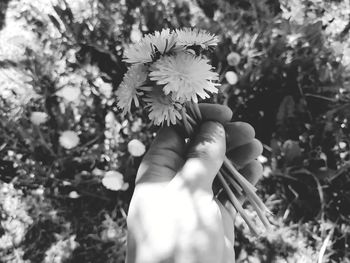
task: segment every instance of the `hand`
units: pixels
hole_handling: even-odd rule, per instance
[[[262,173],[262,165],[254,159],[262,153],[262,144],[254,138],[255,134],[254,130],[249,124],[241,122],[229,122],[233,116],[231,110],[224,106],[209,104],[200,104],[203,121],[194,139],[187,145],[184,139],[171,127],[165,127],[160,130],[140,166],[137,174],[135,190],[130,204],[127,221],[128,227],[127,254],[127,263],[152,263],[169,262],[190,263],[194,262],[227,263],[235,262],[234,247],[234,220],[231,215],[234,211],[233,206],[227,201],[225,207],[213,196],[212,183],[223,162],[225,153],[239,170],[251,183],[255,184]]]

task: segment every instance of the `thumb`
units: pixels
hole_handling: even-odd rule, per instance
[[[203,189],[207,191],[211,191],[213,181],[223,162],[225,156],[226,148],[225,131],[222,125],[217,122],[209,121],[203,123],[200,127],[198,132],[191,143],[188,152],[187,159],[183,167],[179,173],[179,176],[185,181],[188,186],[194,189]]]
[[[184,162],[183,158],[185,154],[186,147],[184,138],[177,133],[174,128],[170,127],[161,128],[147,153],[146,154],[143,159],[138,170],[135,182],[138,186],[143,183],[163,183],[170,182],[174,177],[178,170],[182,166]]]

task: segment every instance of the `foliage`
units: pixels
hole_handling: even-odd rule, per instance
[[[123,262],[125,241],[125,219],[128,202],[132,194],[134,177],[140,160],[128,151],[128,142],[136,139],[148,146],[156,131],[139,109],[134,114],[122,117],[116,106],[115,93],[127,69],[122,60],[124,47],[141,39],[142,35],[167,27],[195,26],[219,35],[220,45],[210,58],[220,76],[221,92],[213,101],[229,105],[234,112],[234,119],[251,122],[265,146],[264,154],[265,176],[258,189],[273,213],[271,217],[276,229],[260,239],[251,238],[243,223],[238,222],[237,241],[238,262],[309,262],[322,258],[330,262],[347,262],[350,230],[349,225],[350,202],[349,151],[350,143],[348,121],[350,47],[348,41],[350,7],[347,1],[221,0],[162,1],[58,0],[51,5],[46,1],[12,0],[7,6],[5,25],[0,33],[0,185],[1,209],[1,261],[9,262]],[[117,191],[108,190],[102,183],[104,175],[119,171],[130,188]],[[73,131],[79,138],[78,144],[70,148],[59,142],[64,131]],[[45,112],[48,118],[35,124],[32,119],[33,112]]]

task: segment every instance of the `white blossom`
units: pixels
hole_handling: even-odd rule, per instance
[[[59,142],[61,146],[67,149],[71,149],[77,146],[78,145],[80,140],[78,135],[76,132],[69,130],[65,131],[64,131],[59,138]]]
[[[123,115],[131,111],[132,102],[134,102],[135,106],[138,107],[140,106],[138,96],[144,95],[143,94],[141,87],[145,82],[147,78],[147,68],[141,64],[137,64],[139,65],[134,65],[130,67],[128,71],[125,75],[121,84],[116,92],[117,100],[117,106],[123,110]]]
[[[48,118],[48,115],[44,112],[35,111],[31,113],[30,117],[30,121],[35,125],[39,125],[46,122]]]
[[[140,141],[136,139],[134,139],[129,142],[127,147],[130,154],[135,157],[139,157],[143,155],[145,153],[146,149],[145,145]]]
[[[239,63],[241,59],[240,55],[239,54],[235,52],[232,52],[228,54],[226,58],[227,61],[230,66],[237,66]]]
[[[189,101],[198,102],[197,95],[203,99],[211,97],[207,92],[213,93],[217,93],[217,84],[212,81],[218,80],[218,73],[211,71],[212,68],[208,60],[183,52],[176,55],[163,57],[157,61],[151,66],[150,79],[154,81],[159,85],[164,85],[163,90],[166,96],[170,94],[175,101]]]
[[[228,71],[225,73],[225,77],[227,81],[230,85],[234,85],[238,82],[238,78],[237,74],[233,71]]]
[[[110,171],[106,172],[102,180],[102,184],[108,189],[113,191],[126,190],[128,187],[128,183],[125,183],[123,177],[123,176],[120,172],[116,171]]]

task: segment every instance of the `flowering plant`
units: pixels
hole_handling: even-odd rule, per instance
[[[147,109],[149,119],[156,125],[172,125],[179,124],[184,127],[189,137],[191,137],[195,128],[201,121],[201,116],[198,106],[199,99],[209,98],[211,94],[218,92],[218,83],[219,77],[210,64],[203,51],[211,49],[219,43],[217,37],[203,30],[185,28],[172,31],[167,29],[147,35],[139,42],[127,48],[124,53],[125,57],[124,61],[131,64],[121,84],[116,93],[118,106],[124,115],[130,112],[133,105]],[[223,167],[218,174],[219,179],[231,202],[247,223],[254,234],[258,232],[233,193],[231,187],[240,193],[244,192],[255,209],[263,223],[268,227],[269,223],[265,217],[266,207],[255,193],[255,189],[234,167],[226,157]]]

